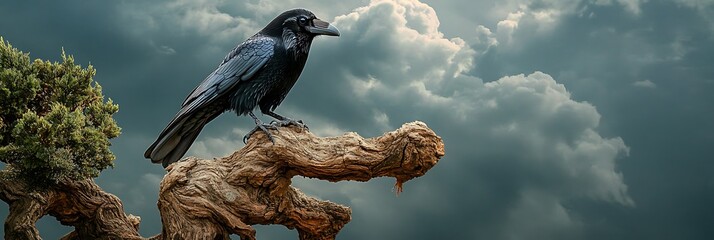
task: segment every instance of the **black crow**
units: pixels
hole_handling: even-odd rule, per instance
[[[225,111],[232,110],[238,115],[248,115],[254,119],[256,127],[244,136],[244,141],[257,130],[262,130],[273,141],[272,136],[267,128],[275,128],[292,124],[306,127],[303,123],[280,115],[272,111],[281,103],[297,80],[305,65],[313,38],[319,35],[339,36],[339,31],[332,25],[315,17],[313,13],[304,9],[294,9],[282,13],[256,34],[237,46],[222,60],[217,69],[207,76],[203,82],[194,89],[184,101],[180,110],[161,133],[158,138],[146,151],[144,155],[154,163],[161,163],[165,167],[178,160],[184,155],[205,125]],[[269,124],[264,124],[252,112],[257,105],[261,112],[277,119]]]

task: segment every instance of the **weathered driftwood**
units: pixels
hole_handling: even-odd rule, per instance
[[[191,158],[172,164],[161,183],[158,203],[163,225],[162,233],[151,239],[229,239],[229,234],[238,234],[243,239],[255,239],[255,230],[249,225],[260,224],[279,224],[298,230],[300,239],[333,239],[343,226],[350,221],[350,209],[337,204],[308,197],[290,185],[292,177],[298,175],[332,181],[352,180],[365,181],[375,177],[387,176],[397,178],[396,190],[401,191],[402,183],[424,174],[445,154],[442,140],[422,122],[404,124],[401,128],[376,138],[365,139],[353,132],[337,137],[320,138],[299,127],[280,128],[279,132],[272,132],[276,142],[272,145],[264,133],[254,134],[246,146],[230,156],[214,160]],[[0,198],[10,204],[10,214],[5,225],[5,239],[39,239],[34,223],[43,215],[50,214],[58,218],[62,224],[76,226],[75,230],[63,239],[139,239],[138,230],[139,217],[124,214],[122,205],[118,198],[104,192],[92,182],[88,180],[41,192],[25,193],[21,183],[7,181],[0,189]]]
[[[292,177],[296,175],[332,181],[352,180],[365,181],[375,177],[388,176],[397,178],[397,191],[401,191],[401,183],[422,175],[435,164],[444,153],[443,141],[422,122],[407,123],[399,129],[376,138],[365,139],[353,132],[337,137],[320,138],[298,127],[281,128],[278,134],[274,134],[276,144],[272,145],[263,133],[254,134],[244,148],[228,157],[212,160],[190,158],[172,165],[161,183],[159,205],[163,223],[164,238],[179,237],[193,239],[205,239],[226,238],[232,233],[240,235],[242,239],[255,239],[255,230],[249,225],[258,224],[279,224],[298,229],[300,239],[334,239],[339,230],[350,220],[350,209],[328,201],[322,201],[306,196],[290,185]]]

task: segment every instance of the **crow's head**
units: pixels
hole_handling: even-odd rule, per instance
[[[261,32],[267,35],[283,39],[283,43],[286,49],[293,49],[306,52],[309,48],[311,42],[314,37],[320,35],[339,36],[340,34],[337,28],[327,22],[320,20],[311,12],[305,9],[294,9],[282,13],[269,23]]]

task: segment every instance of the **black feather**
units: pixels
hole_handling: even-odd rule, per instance
[[[230,51],[215,70],[210,74],[188,95],[179,111],[164,130],[160,133],[158,138],[147,150],[144,155],[155,163],[162,163],[164,167],[178,160],[184,155],[205,125],[223,112],[231,110],[240,115],[246,115],[258,106],[263,113],[274,110],[285,98],[304,68],[311,43],[315,35],[302,30],[291,20],[302,15],[312,20],[316,17],[310,12],[303,9],[295,9],[283,13],[270,22],[265,28]]]

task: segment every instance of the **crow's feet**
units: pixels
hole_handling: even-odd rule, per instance
[[[264,132],[267,136],[270,141],[274,144],[274,139],[272,135],[268,129],[271,129],[278,130],[278,126],[275,125],[271,123],[272,124],[267,124],[259,123],[261,124],[256,124],[255,128],[254,128],[243,137],[243,141],[246,145],[248,140],[252,134],[260,130]]]
[[[304,129],[309,130],[309,127],[301,120],[295,120],[288,118],[286,118],[282,120],[275,120],[271,121],[270,125],[273,125],[279,127],[283,127],[293,125],[297,126]]]

